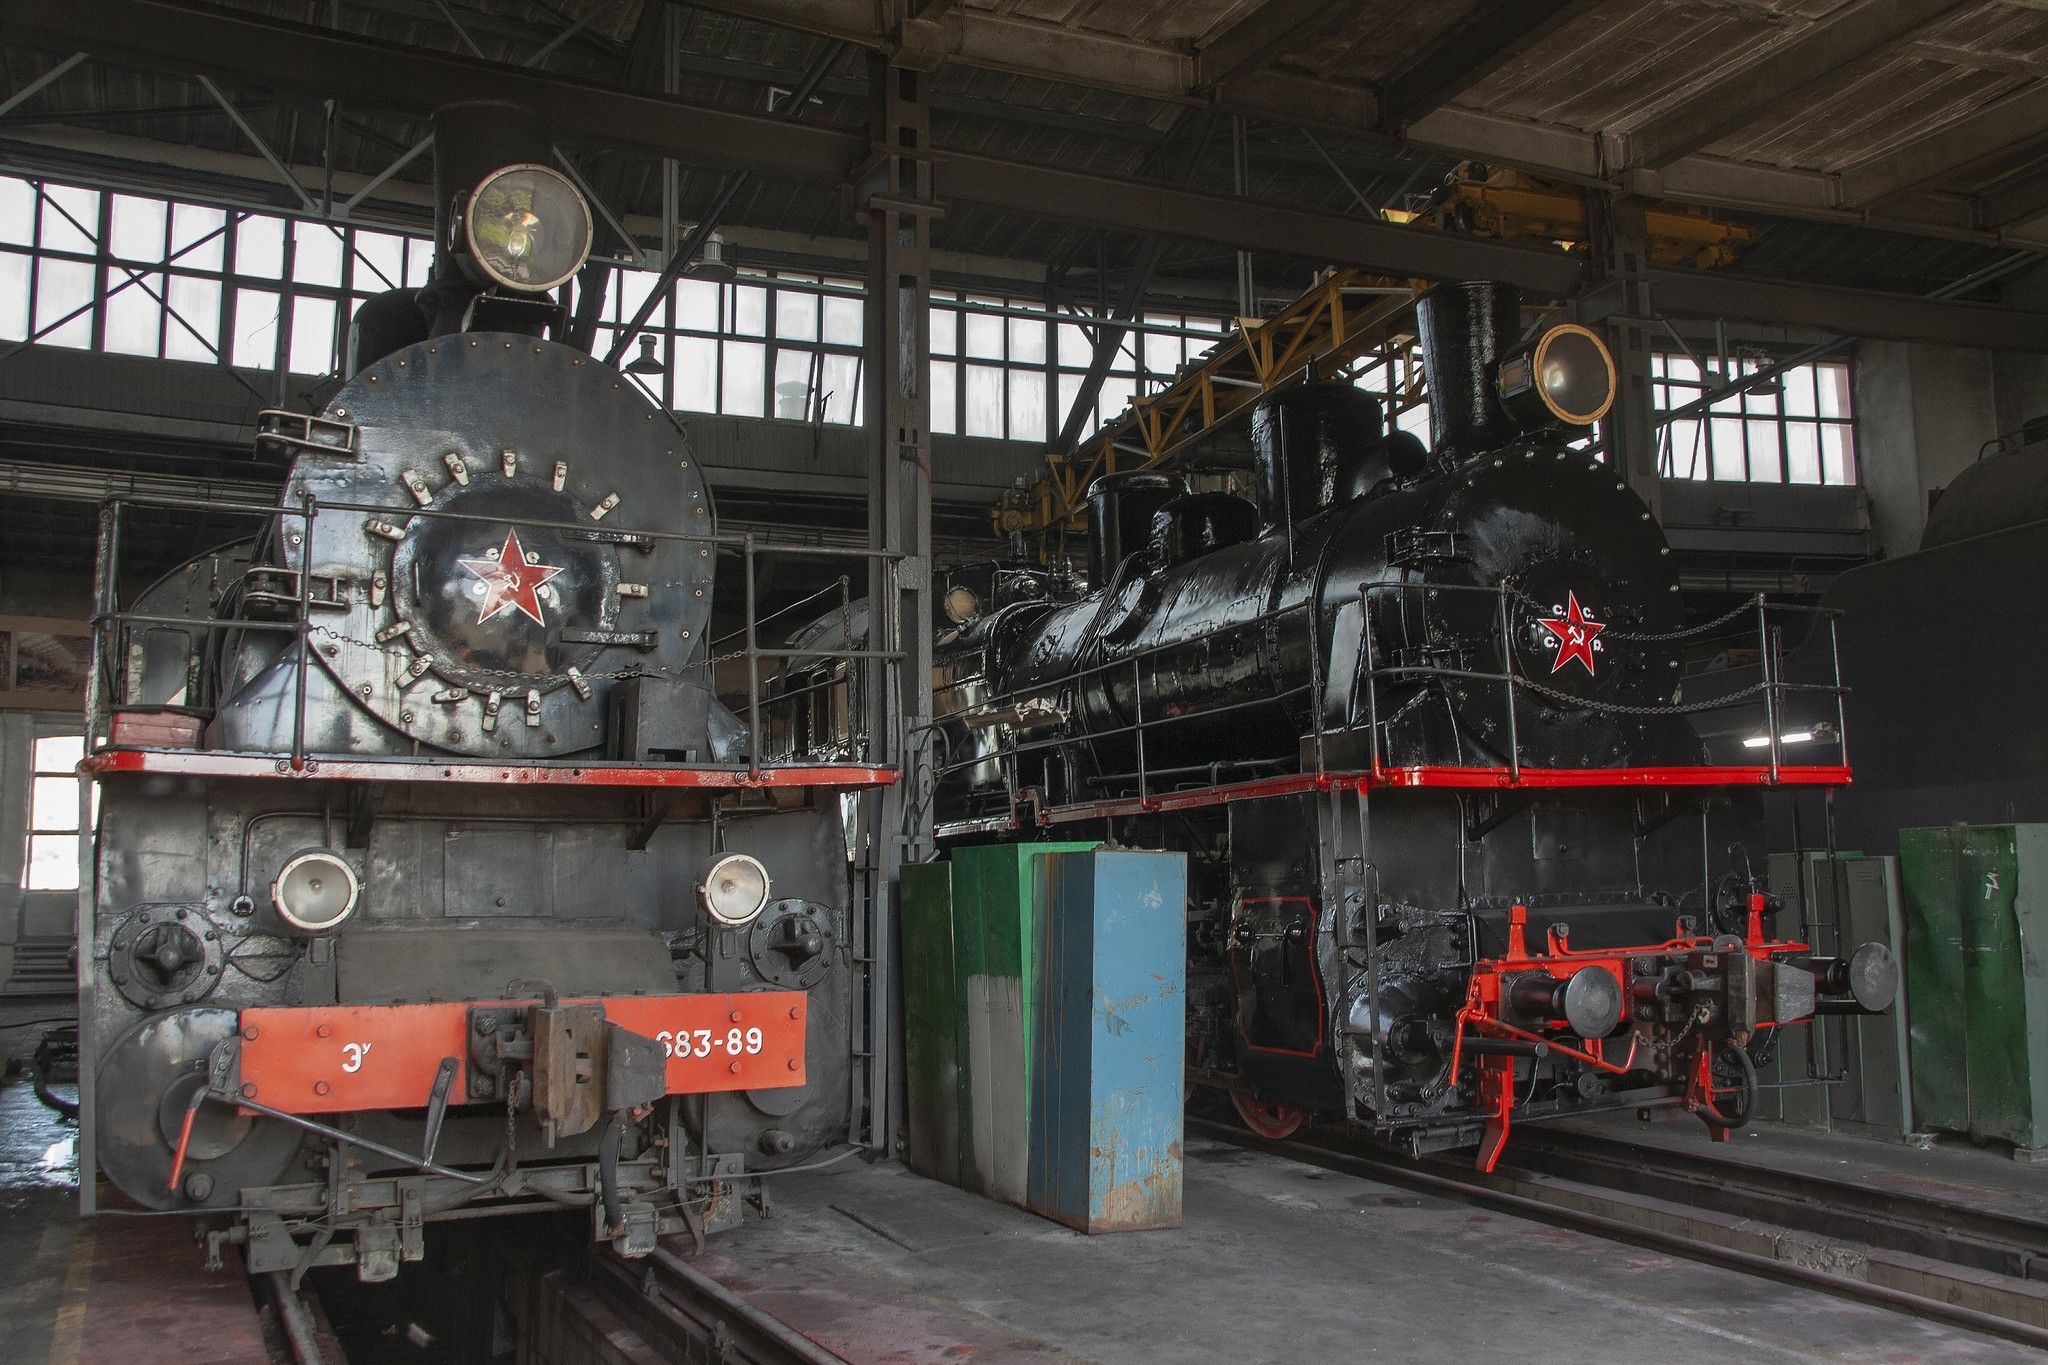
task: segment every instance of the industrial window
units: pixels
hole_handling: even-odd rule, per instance
[[[83,738],[76,735],[49,735],[34,740],[29,828],[24,889],[32,891],[71,891],[79,887],[80,785],[88,781],[76,772],[83,755]]]
[[[650,397],[676,410],[852,425],[862,421],[864,302],[857,282],[792,272],[744,273],[728,281],[682,279],[657,306],[620,360]],[[640,309],[657,278],[654,272],[621,268],[611,272],[595,348],[599,356],[608,352],[619,330]],[[660,373],[634,373],[630,367],[646,358],[658,362]]]
[[[930,322],[932,431],[939,433],[1042,443],[1055,439],[1080,393],[1093,357],[1098,315],[1086,312],[1050,312],[1039,298],[935,290]],[[1133,398],[1165,388],[1186,362],[1199,357],[1223,337],[1228,322],[1220,316],[1174,312],[1149,312],[1127,330],[1080,434],[1085,437],[1129,407]]]
[[[337,373],[348,321],[369,294],[426,283],[432,244],[422,237],[11,177],[0,177],[0,340],[317,376]]]
[[[1725,397],[1700,414],[1668,422],[1660,432],[1660,472],[1668,478],[1818,485],[1854,485],[1857,481],[1850,365],[1846,359],[1829,359],[1788,369],[1757,391]],[[1675,410],[1724,385],[1725,378],[1757,373],[1771,363],[1768,357],[1729,359],[1725,372],[1719,359],[1659,353],[1652,356],[1653,406],[1659,413]]]

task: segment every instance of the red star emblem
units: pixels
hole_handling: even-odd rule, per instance
[[[1590,675],[1596,672],[1594,654],[1596,647],[1595,638],[1606,627],[1592,618],[1583,610],[1574,593],[1568,596],[1567,612],[1563,619],[1543,619],[1539,622],[1557,641],[1557,652],[1553,664],[1553,674],[1575,659],[1582,663]]]
[[[509,529],[498,558],[466,558],[458,560],[461,567],[479,579],[484,588],[478,620],[480,624],[515,608],[537,624],[546,625],[536,590],[564,569],[529,562],[514,529]]]

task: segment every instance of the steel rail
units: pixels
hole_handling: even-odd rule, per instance
[[[592,1255],[587,1284],[634,1332],[652,1345],[669,1345],[681,1360],[715,1359],[725,1365],[847,1365],[847,1361],[759,1309],[669,1251],[657,1249],[643,1260],[629,1262],[601,1250]]]
[[[1313,1166],[1481,1206],[1526,1219],[1806,1288],[2041,1349],[2048,1349],[2048,1330],[1966,1307],[1661,1230],[1490,1188],[1475,1174],[1437,1173],[1389,1156],[1369,1156],[1298,1139],[1269,1141],[1229,1124],[1190,1117],[1187,1132],[1243,1148],[1287,1157]]]
[[[1858,1243],[2041,1283],[2048,1275],[2048,1220],[1959,1206],[1889,1186],[1874,1188],[1846,1180],[1791,1171],[1713,1155],[1696,1154],[1613,1137],[1539,1128],[1518,1136],[1512,1156],[1518,1168],[1562,1179],[1620,1189],[1693,1207],[1759,1218],[1794,1230],[1851,1238]]]

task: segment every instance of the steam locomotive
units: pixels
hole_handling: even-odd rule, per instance
[[[283,497],[253,540],[201,557],[127,601],[118,593],[121,502],[104,511],[89,768],[98,782],[97,864],[85,894],[83,1159],[141,1207],[216,1215],[212,1249],[239,1242],[253,1273],[347,1263],[373,1281],[422,1256],[427,1222],[560,1206],[589,1208],[592,1236],[637,1255],[667,1232],[706,1233],[735,1222],[758,1174],[793,1167],[860,1130],[859,1080],[849,1069],[857,943],[841,793],[894,780],[882,767],[762,765],[747,726],[714,695],[705,646],[718,541],[704,481],[679,427],[617,371],[543,336],[563,321],[549,292],[581,267],[592,240],[589,210],[569,179],[545,165],[547,137],[517,110],[488,105],[445,109],[437,119],[438,262],[428,290],[375,299],[356,320],[352,376],[318,414],[264,413],[257,451],[289,462]]]
[[[1746,1121],[1775,1031],[1825,1012],[1885,1008],[1897,969],[1881,944],[1826,959],[1777,929],[1763,874],[1765,792],[1847,782],[1836,679],[1787,671],[1783,639],[1827,624],[1761,598],[1724,620],[1687,626],[1669,546],[1644,502],[1580,440],[1614,399],[1614,363],[1597,335],[1573,324],[1525,328],[1514,288],[1487,282],[1437,286],[1418,301],[1433,443],[1386,429],[1375,400],[1348,383],[1305,383],[1263,399],[1251,420],[1256,498],[1196,491],[1160,470],[1104,474],[1089,490],[1089,591],[984,605],[966,592],[936,651],[943,753],[934,794],[943,838],[953,842],[1089,836],[1189,854],[1189,1078],[1227,1090],[1254,1129],[1282,1137],[1315,1110],[1417,1151],[1474,1145],[1490,1170],[1513,1122],[1682,1103],[1721,1135]],[[1749,671],[1701,667],[1734,655]]]

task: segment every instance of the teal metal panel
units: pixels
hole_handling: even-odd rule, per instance
[[[1097,851],[1046,856],[1046,904],[1037,990],[1027,1208],[1089,1233],[1179,1226],[1181,1220],[1186,866],[1181,853]]]

